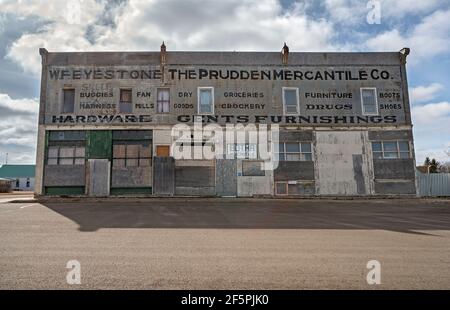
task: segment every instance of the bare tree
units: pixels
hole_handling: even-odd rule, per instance
[[[439,170],[442,173],[450,173],[450,161],[449,161],[447,162],[446,162],[440,165]]]
[[[424,162],[424,166],[426,166],[428,171],[428,173],[439,173],[441,164],[434,158],[430,160],[429,156],[428,158],[427,156]]]

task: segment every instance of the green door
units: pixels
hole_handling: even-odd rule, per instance
[[[110,131],[98,130],[88,131],[88,135],[87,144],[88,144],[87,151],[87,159],[107,159],[111,160],[112,152],[112,132]]]

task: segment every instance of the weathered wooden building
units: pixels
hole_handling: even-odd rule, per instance
[[[53,53],[41,48],[42,73],[35,190],[37,195],[76,195],[99,196],[122,195],[227,196],[249,197],[253,196],[347,196],[416,195],[414,148],[405,64],[409,49],[386,53],[290,53],[285,48],[281,53],[271,52],[167,52],[164,44],[159,52],[91,52]],[[228,158],[173,159],[175,138],[172,133],[173,126],[179,124],[192,125],[195,120],[224,127],[230,124],[279,126],[279,135],[271,143],[276,143],[279,163],[275,170],[262,170],[259,150],[251,143],[234,143],[223,145]]]

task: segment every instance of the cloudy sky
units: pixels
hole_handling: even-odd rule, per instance
[[[411,48],[411,54],[408,59],[408,72],[413,118],[417,161],[421,163],[427,155],[443,161],[450,161],[445,152],[450,146],[450,1],[436,0],[382,0],[376,1],[358,0],[149,0],[15,0],[0,0],[0,163],[4,163],[6,152],[10,163],[34,163],[36,139],[40,68],[39,46],[52,51],[142,50],[157,50],[164,39],[169,50],[204,50],[279,51],[285,40],[293,51],[397,51],[406,46]],[[381,14],[379,18],[372,6],[380,4]]]

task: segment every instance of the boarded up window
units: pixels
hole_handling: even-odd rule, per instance
[[[242,175],[245,176],[265,176],[265,170],[263,170],[261,169],[262,165],[262,162],[260,161],[243,161],[242,164]]]
[[[276,182],[275,187],[275,194],[278,195],[313,195],[315,191],[314,186],[315,188],[315,186],[314,182],[307,182],[291,181],[287,181],[285,182]]]
[[[214,89],[211,87],[199,87],[198,90],[198,113],[201,114],[213,114],[214,112]]]
[[[85,165],[85,147],[86,131],[69,131],[50,131],[48,135],[49,145],[47,151],[47,165]]]
[[[284,110],[285,114],[298,114],[299,112],[299,97],[298,88],[283,88],[283,98]]]
[[[75,91],[74,89],[64,89],[63,92],[63,108],[62,113],[73,113],[74,111]]]
[[[67,131],[50,131],[49,134],[49,141],[53,142],[58,141],[85,141],[86,137],[86,132],[84,131],[77,131],[69,130]]]
[[[157,113],[167,113],[169,112],[170,102],[170,93],[169,89],[157,89]]]
[[[376,88],[361,88],[361,93],[362,111],[363,115],[378,115],[377,99]]]
[[[65,145],[63,146],[49,146],[47,154],[47,165],[85,165],[85,146],[73,146]]]
[[[124,167],[151,166],[151,154],[152,154],[150,141],[133,141],[117,140],[113,142],[113,167]]]
[[[279,182],[275,184],[276,195],[287,195],[287,183],[283,182]]]
[[[162,157],[166,157],[170,156],[170,146],[162,145],[158,145],[156,148],[156,156]]]
[[[119,109],[120,113],[131,113],[132,111],[132,90],[130,89],[120,89],[120,96]]]

